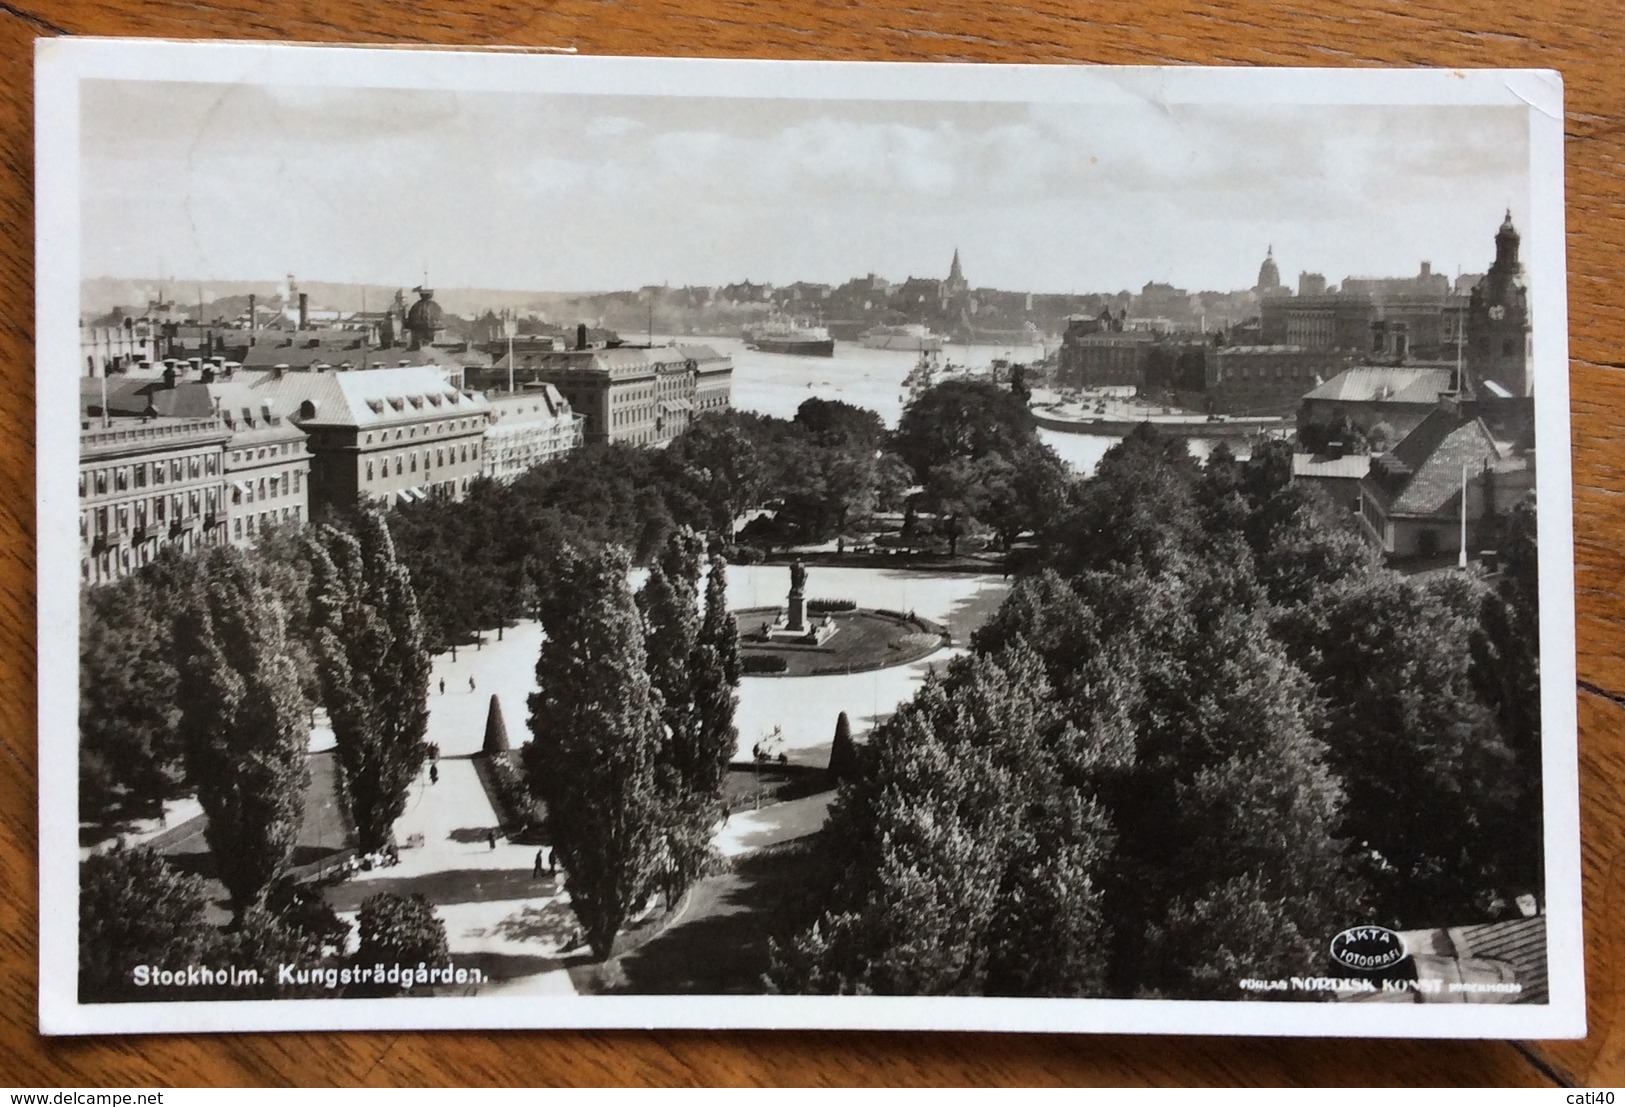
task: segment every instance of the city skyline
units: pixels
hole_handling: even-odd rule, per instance
[[[1528,209],[1527,113],[1505,107],[1115,105],[1097,112],[1053,104],[701,99],[87,81],[82,104],[82,275],[132,280],[279,281],[287,274],[334,283],[407,286],[424,276],[437,287],[547,292],[611,291],[659,284],[719,286],[738,281],[840,283],[860,275],[941,277],[958,248],[973,286],[1050,293],[1110,293],[1160,281],[1199,292],[1249,288],[1270,246],[1289,286],[1303,269],[1328,277],[1414,275],[1421,260],[1443,273],[1483,271],[1489,260],[1485,232],[1508,208],[1522,226]]]

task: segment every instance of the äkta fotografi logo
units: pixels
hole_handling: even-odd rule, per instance
[[[1380,971],[1396,966],[1409,955],[1401,934],[1384,927],[1369,925],[1349,928],[1336,935],[1330,945],[1331,956],[1338,964],[1348,968],[1366,972]]]

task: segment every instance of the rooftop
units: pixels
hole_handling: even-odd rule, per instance
[[[1307,453],[1293,453],[1292,474],[1293,478],[1329,478],[1358,479],[1364,477],[1370,468],[1372,459],[1369,454],[1349,454],[1335,459]]]
[[[1304,399],[1349,402],[1437,403],[1440,393],[1449,391],[1453,371],[1447,368],[1356,366],[1341,372],[1307,394]]]
[[[342,372],[262,374],[251,385],[256,394],[269,400],[273,411],[296,419],[304,426],[362,427],[411,423],[442,416],[486,415],[490,406],[485,397],[464,393],[448,383],[442,370],[433,366],[418,365]]]

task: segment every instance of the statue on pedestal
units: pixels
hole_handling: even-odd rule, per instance
[[[806,569],[802,562],[798,559],[790,566],[791,586],[788,596],[787,615],[787,629],[791,631],[801,631],[806,629],[806,604],[804,596]]]

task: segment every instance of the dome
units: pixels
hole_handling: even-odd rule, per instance
[[[415,331],[427,329],[439,330],[443,325],[443,312],[439,305],[433,300],[433,289],[418,288],[419,300],[408,309],[406,319],[408,327]]]
[[[1510,209],[1508,209],[1496,236],[1498,240],[1510,240],[1514,245],[1519,242],[1520,236],[1514,225]]]
[[[1273,247],[1271,246],[1264,261],[1260,267],[1257,285],[1258,289],[1272,289],[1281,286],[1279,270],[1277,264],[1273,258]]]
[[[444,328],[442,308],[433,300],[433,289],[418,286],[415,290],[420,298],[407,310],[405,320],[406,328],[416,343],[420,344],[432,342],[437,332]]]

